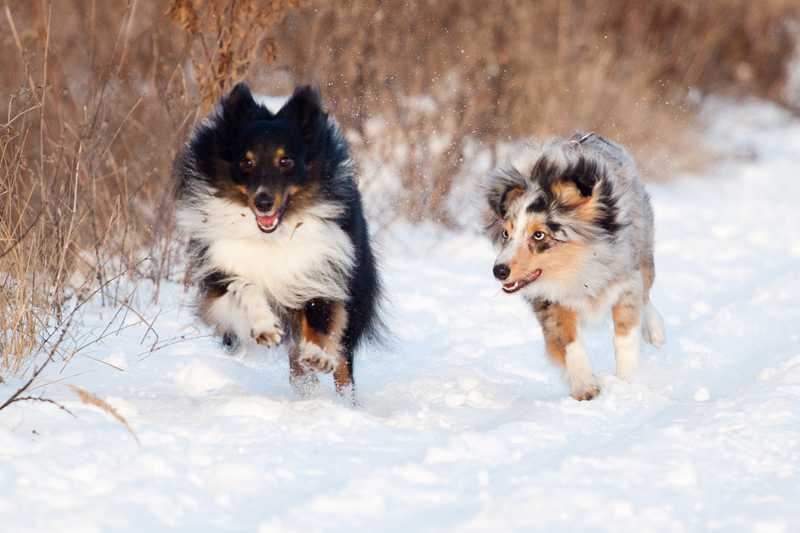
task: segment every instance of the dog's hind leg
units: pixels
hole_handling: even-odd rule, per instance
[[[355,405],[355,395],[353,379],[353,353],[347,350],[345,350],[340,363],[334,371],[334,381],[336,389],[340,396],[349,401],[350,405]]]
[[[641,321],[642,309],[642,299],[639,291],[631,291],[621,295],[618,301],[613,307],[612,311],[615,333],[613,340],[616,358],[616,376],[622,379],[626,379],[637,369],[640,357],[641,343],[639,325]]]
[[[290,373],[290,381],[292,388],[296,395],[301,396],[305,396],[317,388],[319,381],[316,375],[310,371],[300,362],[300,358],[303,353],[303,351],[299,345],[291,347],[289,351]]]
[[[342,396],[348,398],[352,401],[352,358],[346,355],[342,345],[342,337],[347,325],[348,316],[344,303],[330,300],[315,299],[308,302],[302,310],[298,312],[301,332],[300,354],[297,359],[297,365],[303,367],[306,371],[328,373],[333,373],[337,392]]]
[[[665,329],[663,320],[651,301],[648,298],[644,312],[644,321],[642,331],[644,340],[655,347],[660,348],[666,342]]]
[[[660,315],[649,298],[649,292],[653,284],[655,275],[653,259],[651,255],[647,260],[642,262],[641,268],[644,282],[644,318],[642,330],[642,334],[645,341],[659,349],[666,341],[664,324]]]
[[[600,393],[600,388],[587,352],[584,346],[579,326],[579,322],[577,313],[541,298],[537,298],[533,303],[534,311],[542,327],[545,339],[546,352],[563,370],[563,377],[570,388],[571,396],[577,400],[590,400]]]

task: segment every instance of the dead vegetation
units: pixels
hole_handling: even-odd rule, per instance
[[[788,22],[800,16],[800,4],[792,0],[720,0],[639,2],[634,0],[505,0],[500,2],[460,1],[353,0],[345,5],[316,1],[289,14],[277,37],[283,49],[271,79],[281,82],[281,69],[294,79],[315,79],[324,89],[340,120],[354,133],[369,179],[387,169],[400,176],[402,187],[395,206],[401,217],[448,220],[447,199],[454,187],[462,186],[482,169],[478,155],[495,162],[505,143],[530,136],[545,138],[579,130],[596,132],[631,147],[637,159],[650,175],[662,179],[681,165],[694,141],[684,138],[701,94],[722,92],[780,99],[786,66],[797,40]]]
[[[204,116],[230,86],[232,80],[242,80],[247,74],[255,58],[260,58],[263,64],[269,64],[277,57],[278,45],[270,31],[274,25],[282,21],[287,9],[299,5],[299,0],[274,0],[267,2],[224,0],[172,0],[167,13],[173,22],[179,25],[188,37],[188,46],[191,53],[195,79],[197,83]]]
[[[7,113],[0,123],[0,379],[25,383],[38,377],[50,360],[67,361],[82,344],[73,339],[82,308],[91,297],[111,306],[134,308],[144,279],[157,297],[160,282],[180,275],[182,263],[171,224],[171,162],[193,126],[234,83],[246,78],[258,92],[285,96],[296,83],[317,82],[347,132],[365,172],[363,184],[382,219],[433,220],[456,227],[461,205],[456,200],[484,170],[495,163],[509,143],[533,136],[542,138],[576,130],[594,131],[630,146],[645,169],[663,172],[681,160],[696,101],[709,92],[785,99],[786,66],[795,48],[800,7],[795,0],[721,0],[637,2],[633,0],[373,1],[227,0],[25,1],[4,0],[0,6],[0,95]]]
[[[137,444],[140,444],[140,441],[124,417],[111,405],[94,395],[73,385],[68,385],[71,390],[80,397],[84,404],[93,405],[112,416],[123,425],[133,437]]]
[[[160,283],[173,274],[176,244],[171,229],[171,193],[170,174],[173,158],[194,124],[215,99],[245,73],[254,53],[251,44],[275,52],[267,33],[291,2],[236,1],[174,2],[168,8],[160,2],[142,0],[108,3],[96,0],[5,2],[0,7],[1,94],[7,114],[0,122],[0,372],[0,381],[15,387],[0,409],[21,400],[48,400],[22,394],[36,388],[54,362],[64,365],[76,354],[114,331],[87,334],[78,330],[84,308],[91,302],[137,315],[137,308],[158,295]],[[183,24],[180,16],[196,16],[192,25]]]

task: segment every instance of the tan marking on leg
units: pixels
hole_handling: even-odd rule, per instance
[[[640,290],[635,290],[623,293],[612,309],[612,313],[615,331],[614,342],[616,365],[616,376],[622,379],[627,379],[634,373],[639,363],[641,347],[640,328],[642,313],[643,299]]]
[[[303,341],[315,344],[330,354],[341,355],[341,339],[347,324],[347,313],[344,304],[340,302],[333,303],[333,308],[327,333],[322,333],[315,330],[309,326],[305,314],[301,311],[297,313],[300,315],[301,335]]]
[[[619,301],[612,307],[612,313],[615,331],[615,335],[622,337],[627,336],[630,331],[641,322],[641,318],[643,301],[641,297],[633,292],[627,292],[620,296]]]
[[[654,260],[652,254],[647,257],[643,258],[640,264],[644,285],[644,302],[648,301],[649,297],[649,292],[654,282],[655,275]]]
[[[352,388],[353,384],[352,369],[343,353],[343,348],[341,344],[342,337],[347,325],[348,318],[344,303],[336,302],[333,307],[327,333],[322,333],[310,327],[304,314],[299,311],[302,342],[314,344],[327,353],[335,357],[336,363],[333,373],[335,387],[340,396],[352,399]]]
[[[352,369],[345,358],[340,356],[340,361],[334,373],[334,381],[337,393],[342,397],[346,397],[352,394],[353,384]]]
[[[537,299],[534,303],[534,311],[542,327],[545,339],[545,345],[548,355],[563,369],[566,364],[566,346],[576,341],[578,329],[578,319],[577,314],[556,304]]]
[[[327,335],[317,331],[310,327],[309,326],[305,314],[300,311],[299,313],[299,321],[301,325],[301,335],[303,341],[315,344],[324,349],[326,345]]]
[[[326,344],[322,347],[329,353],[336,354],[338,361],[333,374],[334,382],[337,393],[344,398],[349,398],[351,402],[354,402],[353,393],[353,382],[352,369],[343,353],[343,348],[341,344],[342,337],[347,325],[348,316],[344,304],[339,303],[333,310]]]
[[[542,299],[537,299],[534,303],[534,310],[543,328],[546,350],[548,354],[563,370],[563,378],[569,387],[571,396],[577,400],[590,400],[600,393],[600,389],[592,370],[591,364],[580,336],[578,314],[557,304],[548,302]]]

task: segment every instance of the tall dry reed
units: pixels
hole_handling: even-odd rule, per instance
[[[800,19],[800,4],[794,0],[660,0],[644,2],[633,0],[505,0],[498,2],[451,0],[420,1],[390,0],[355,0],[343,4],[315,1],[289,14],[277,36],[284,52],[268,76],[271,84],[292,80],[317,80],[354,140],[361,160],[367,162],[367,181],[387,170],[400,176],[402,186],[397,192],[396,212],[413,220],[448,220],[453,214],[447,203],[456,187],[465,186],[501,155],[505,143],[532,136],[543,138],[579,131],[594,131],[630,147],[648,174],[661,179],[681,164],[694,142],[685,137],[694,117],[694,104],[706,93],[755,95],[779,100],[787,65],[798,39],[788,22]]]
[[[349,137],[365,170],[364,184],[374,198],[386,198],[387,213],[413,221],[432,220],[457,225],[460,205],[454,200],[483,169],[497,162],[507,144],[532,136],[545,137],[577,130],[592,130],[628,145],[647,169],[664,169],[679,159],[698,95],[723,92],[781,99],[787,64],[797,41],[788,22],[800,18],[800,6],[793,0],[655,0],[558,0],[485,2],[481,0],[356,0],[334,3],[317,0],[128,0],[120,3],[97,0],[2,0],[0,7],[0,93],[6,115],[0,122],[0,298],[0,375],[5,379],[36,374],[44,357],[67,357],[81,344],[69,342],[77,314],[91,294],[108,305],[134,306],[138,297],[123,277],[157,284],[180,275],[182,261],[171,224],[171,169],[173,158],[194,125],[232,84],[246,78],[259,93],[288,94],[295,83],[318,82]]]
[[[0,379],[21,385],[9,401],[18,401],[51,361],[67,361],[96,337],[79,336],[80,315],[89,302],[133,311],[158,293],[160,283],[182,269],[179,247],[171,229],[171,171],[173,158],[193,126],[222,92],[246,75],[255,55],[250,44],[276,52],[267,33],[291,1],[263,3],[255,0],[175,2],[167,4],[153,0],[132,0],[112,3],[95,0],[14,2],[4,0],[0,8],[0,91],[7,114],[0,122],[0,319]],[[186,26],[180,16],[198,15],[196,23]],[[142,280],[151,280],[153,287],[142,295]],[[0,397],[0,408],[10,405]]]

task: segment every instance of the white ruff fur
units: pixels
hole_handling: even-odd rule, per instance
[[[616,358],[616,376],[622,379],[626,379],[631,376],[638,366],[640,355],[641,344],[638,324],[624,336],[615,336],[613,340]]]
[[[253,213],[249,208],[227,200],[200,193],[180,208],[177,215],[178,224],[194,239],[208,246],[205,263],[196,274],[201,277],[213,270],[224,272],[234,278],[242,278],[257,286],[274,302],[289,308],[300,308],[306,301],[316,298],[346,301],[348,277],[354,265],[354,248],[350,239],[330,218],[335,217],[339,209],[335,206],[318,206],[298,214],[288,215],[273,233],[263,233],[258,229]]]
[[[570,388],[572,396],[580,396],[591,388],[595,388],[599,389],[597,379],[593,371],[592,364],[584,345],[581,333],[578,330],[577,337],[574,342],[566,346],[565,369],[563,378]]]

